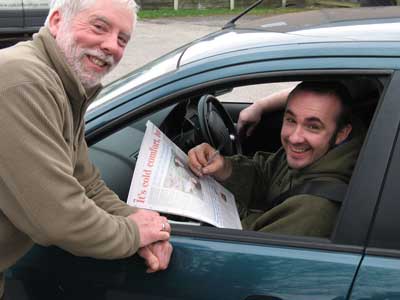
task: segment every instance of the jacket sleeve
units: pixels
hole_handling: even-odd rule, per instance
[[[127,204],[123,201],[112,191],[108,188],[102,179],[99,171],[90,160],[88,153],[87,143],[83,137],[84,133],[82,129],[82,134],[81,143],[79,144],[78,159],[74,171],[74,175],[85,189],[86,196],[94,201],[96,205],[113,215],[117,215],[126,217],[136,211],[137,209]]]
[[[7,217],[18,229],[26,234],[35,242],[42,245],[56,245],[76,255],[107,259],[127,257],[136,252],[140,243],[137,225],[126,217],[110,215],[87,196],[93,194],[99,204],[101,196],[109,193],[102,187],[96,195],[94,191],[96,187],[87,187],[87,192],[74,174],[73,151],[64,138],[63,134],[66,103],[58,100],[62,96],[57,91],[38,83],[21,83],[20,85],[0,91],[0,174],[1,184],[0,195],[1,201],[0,208]],[[101,203],[110,211],[121,211],[112,205]],[[81,179],[86,182],[84,175]]]
[[[232,163],[232,172],[231,176],[221,183],[235,195],[235,199],[238,206],[239,214],[241,218],[247,215],[247,210],[255,204],[263,201],[266,194],[267,194],[267,190],[271,176],[273,167],[270,162],[274,154],[263,152],[257,152],[252,159],[242,155],[237,155],[225,158]]]
[[[317,196],[303,194],[294,196],[287,199],[281,204],[263,213],[253,214],[242,220],[243,229],[255,230],[265,232],[293,235],[321,237],[329,237],[334,227],[340,206],[339,204]]]

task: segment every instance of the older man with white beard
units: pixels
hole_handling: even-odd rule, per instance
[[[165,269],[168,265],[172,251],[169,239],[171,229],[167,219],[156,212],[132,208],[119,199],[102,181],[98,171],[90,161],[84,136],[84,113],[101,88],[100,81],[121,59],[135,27],[137,6],[133,0],[54,0],[50,6],[50,11],[44,27],[29,41],[0,51],[0,170],[0,299],[4,292],[3,272],[27,252],[34,243],[46,246],[55,245],[76,255],[107,259],[128,257],[137,252],[147,261],[148,273]]]

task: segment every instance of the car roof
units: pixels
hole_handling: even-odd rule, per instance
[[[388,7],[391,9],[381,8],[364,8],[345,10],[336,9],[315,11],[285,15],[269,18],[250,18],[250,21],[240,22],[240,20],[231,28],[223,29],[196,40],[169,53],[112,83],[105,87],[96,100],[89,108],[90,110],[120,96],[142,84],[196,62],[204,62],[209,65],[223,64],[229,61],[228,56],[235,61],[242,60],[259,50],[273,57],[277,57],[277,53],[284,52],[287,57],[302,55],[306,56],[335,54],[352,55],[359,55],[361,52],[370,56],[400,56],[399,48],[400,38],[400,7]],[[240,58],[234,54],[244,53]],[[382,44],[387,44],[386,48],[382,49]],[[353,11],[350,15],[348,11]]]
[[[248,28],[270,30],[277,32],[288,32],[295,31],[307,28],[313,28],[335,26],[339,24],[344,26],[347,25],[365,23],[382,23],[388,21],[395,20],[400,18],[400,7],[396,6],[382,6],[380,7],[344,8],[337,8],[313,10],[301,12],[290,13],[273,16],[265,17],[250,16],[246,19],[237,21],[236,27],[243,28]]]
[[[400,42],[400,7],[381,8],[331,9],[305,12],[301,13],[287,14],[271,18],[258,18],[215,33],[196,41],[185,50],[179,61],[180,66],[202,59],[230,52],[253,48],[297,45],[301,44],[351,42]]]

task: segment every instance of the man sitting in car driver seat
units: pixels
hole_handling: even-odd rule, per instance
[[[299,187],[311,182],[336,184],[349,182],[363,139],[363,134],[352,132],[351,112],[349,106],[350,96],[346,88],[338,82],[302,82],[291,91],[287,99],[281,132],[282,147],[275,153],[257,152],[253,158],[237,155],[230,157],[217,156],[210,161],[207,160],[217,151],[211,146],[204,143],[195,147],[189,151],[189,166],[198,176],[211,175],[235,194],[243,229],[291,235],[329,237],[333,229],[340,206],[340,202],[330,200],[326,197],[309,193],[296,193]]]

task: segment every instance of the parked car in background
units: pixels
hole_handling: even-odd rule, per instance
[[[174,250],[169,269],[155,274],[146,274],[143,260],[136,256],[124,260],[109,261],[76,257],[58,248],[36,246],[7,273],[7,286],[16,299],[142,299],[318,300],[400,299],[400,232],[399,211],[400,141],[399,137],[400,113],[400,10],[393,7],[387,17],[369,19],[358,10],[358,15],[348,14],[339,22],[339,11],[324,11],[324,17],[335,16],[334,21],[325,18],[321,24],[292,27],[283,22],[274,22],[274,26],[266,19],[259,20],[250,27],[231,24],[224,29],[186,45],[108,85],[86,115],[86,135],[91,158],[101,171],[105,182],[125,201],[147,120],[151,120],[184,151],[205,140],[217,147],[230,134],[235,134],[234,125],[241,110],[249,105],[248,95],[257,88],[259,99],[268,94],[270,85],[285,84],[308,80],[339,80],[346,84],[353,97],[352,106],[357,119],[365,126],[367,133],[333,233],[329,238],[314,238],[215,228],[204,224],[197,226],[176,217],[185,224],[173,224],[171,240]],[[266,114],[253,135],[239,144],[234,142],[220,150],[226,154],[242,153],[250,156],[257,150],[274,151],[281,146],[279,137],[282,111]],[[210,98],[225,100],[220,102],[201,101]],[[307,11],[301,18],[307,21],[311,18]]]
[[[12,44],[22,39],[25,39],[39,30],[39,28],[43,25],[49,9],[49,0],[0,0],[0,47],[4,47]]]

